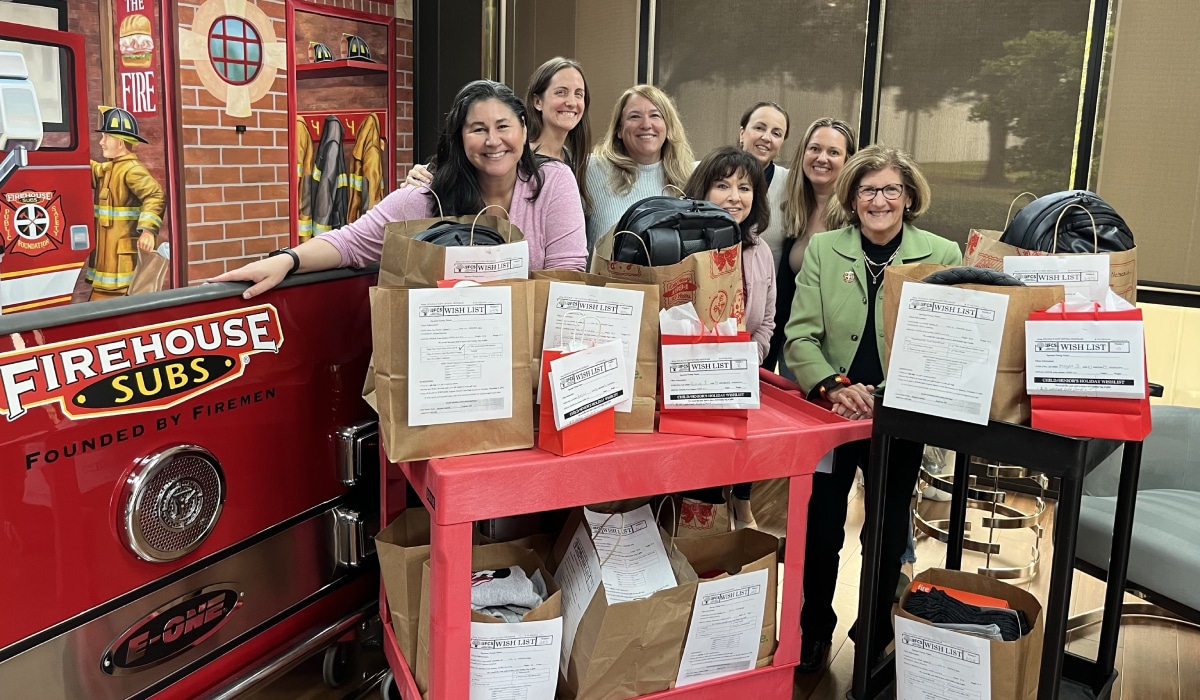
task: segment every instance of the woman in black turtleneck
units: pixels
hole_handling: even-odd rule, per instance
[[[784,359],[809,397],[826,399],[836,413],[854,420],[869,420],[873,413],[872,392],[885,378],[882,283],[888,265],[919,262],[958,266],[962,257],[957,244],[917,228],[910,223],[927,210],[930,199],[929,185],[910,156],[894,148],[872,145],[848,159],[834,186],[834,193],[852,225],[813,236],[797,278],[790,321],[785,330]],[[802,640],[800,672],[814,672],[826,663],[837,619],[832,607],[849,492],[858,466],[867,471],[870,440],[846,444],[835,451],[832,474],[815,474],[808,516],[804,578],[804,605],[801,616]],[[896,562],[896,567],[884,567],[880,591],[895,591],[899,575],[899,561],[907,543],[908,509],[923,446],[899,440],[893,442],[888,469],[907,477],[889,479],[889,492],[885,495],[884,536],[881,561]],[[880,629],[890,629],[887,618],[892,602],[890,595],[877,608]]]

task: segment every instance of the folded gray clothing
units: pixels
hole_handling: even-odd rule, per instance
[[[471,603],[473,609],[478,610],[490,607],[513,606],[531,609],[541,605],[544,600],[535,589],[534,584],[520,567],[513,566],[505,569],[480,571],[472,573],[472,590]]]
[[[505,623],[516,623],[521,622],[523,617],[531,611],[531,609],[517,606],[498,606],[496,607],[486,607],[478,610],[478,612],[498,618],[502,619]]]
[[[978,625],[974,624],[944,623],[933,623],[935,627],[968,634],[981,637],[995,641],[1003,641],[1003,637],[999,625],[995,624]]]

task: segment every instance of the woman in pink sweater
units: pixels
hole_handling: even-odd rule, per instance
[[[439,195],[444,216],[472,215],[492,204],[503,208],[528,241],[531,269],[584,269],[586,249],[583,208],[572,170],[559,162],[537,157],[528,149],[525,106],[506,85],[481,79],[461,88],[448,114],[436,149],[437,168],[431,189]],[[425,218],[440,215],[430,191],[407,188],[392,192],[365,215],[349,225],[317,236],[292,250],[284,248],[260,260],[214,278],[210,281],[248,281],[254,283],[242,295],[248,300],[272,288],[290,274],[342,267],[364,267],[381,259],[385,224],[398,221]],[[501,214],[497,208],[487,212]]]
[[[744,314],[745,328],[757,345],[760,364],[768,352],[775,325],[776,281],[774,258],[768,245],[759,235],[769,226],[771,206],[767,196],[767,186],[761,164],[748,152],[728,145],[710,153],[696,167],[684,187],[685,195],[693,199],[705,199],[725,209],[739,225],[741,231]],[[727,502],[731,509],[735,527],[756,527],[750,505],[751,483],[740,483],[731,487]],[[687,496],[710,502],[715,494],[691,493]]]

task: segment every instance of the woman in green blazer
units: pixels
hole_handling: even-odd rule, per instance
[[[852,226],[815,235],[806,250],[786,330],[785,359],[807,396],[829,402],[834,412],[856,421],[873,417],[872,391],[884,381],[883,276],[888,265],[921,262],[956,266],[962,259],[957,244],[916,227],[911,223],[928,209],[931,194],[928,183],[908,153],[876,144],[859,151],[846,163],[835,184],[835,195]],[[801,616],[802,640],[800,672],[812,673],[826,664],[837,619],[832,606],[849,494],[857,467],[867,473],[870,440],[844,445],[835,451],[832,473],[816,473],[808,514],[804,576],[804,604]],[[886,566],[879,590],[894,591],[898,583],[900,558],[907,544],[908,509],[923,446],[898,440],[893,442],[888,469],[905,477],[891,479],[885,501],[882,562],[897,562],[895,569]],[[876,609],[879,628],[886,631],[892,602],[889,595]]]

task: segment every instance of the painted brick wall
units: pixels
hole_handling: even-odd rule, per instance
[[[280,70],[268,95],[251,106],[253,113],[249,118],[233,118],[224,113],[224,106],[203,87],[190,60],[180,66],[183,143],[183,167],[186,186],[187,224],[185,235],[190,285],[257,259],[270,250],[289,244],[291,209],[287,184],[293,168],[288,161],[288,145],[291,138],[286,73]],[[412,150],[413,49],[411,20],[397,20],[396,64],[397,98],[395,131],[393,139],[399,184],[411,166]],[[272,19],[277,38],[292,42],[285,29],[285,6],[283,0],[253,0]],[[367,0],[327,0],[324,4],[392,16],[396,11],[392,3]],[[179,0],[178,13],[181,28],[207,33],[208,27],[192,27],[195,11],[203,0]],[[241,136],[234,129],[240,123],[247,127]]]
[[[349,9],[372,13],[387,16],[394,16],[395,8],[394,2],[390,0],[381,1],[365,0],[315,0],[316,3],[340,8]]]
[[[225,106],[204,88],[191,61],[184,61],[180,68],[184,171],[187,211],[186,246],[189,284],[198,284],[208,278],[243,265],[289,242],[288,157],[289,128],[286,72],[280,71],[267,95],[250,106],[253,112],[247,119],[226,115]],[[255,4],[271,19],[277,38],[285,39],[285,3],[281,0],[256,0]],[[209,27],[191,27],[198,1],[180,0],[178,7],[180,27],[207,34]],[[240,124],[247,128],[241,135],[234,130]]]
[[[414,143],[413,132],[413,24],[410,20],[396,19],[396,26],[396,109],[395,130],[392,142],[395,146],[395,154],[397,166],[397,187],[402,183],[412,165]]]

